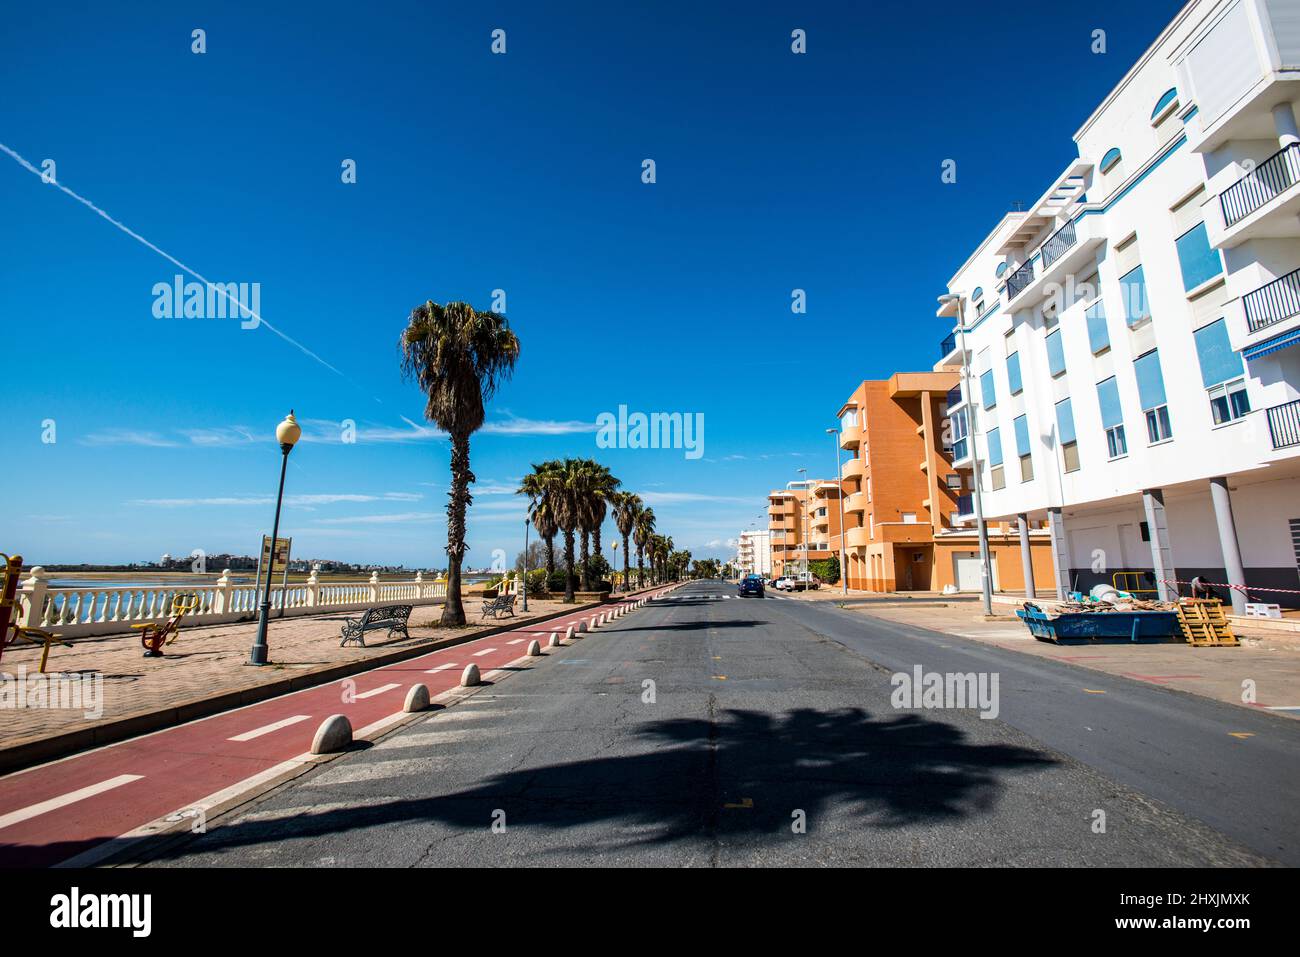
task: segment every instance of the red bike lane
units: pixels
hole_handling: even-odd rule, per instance
[[[369,725],[400,717],[408,690],[422,682],[434,697],[459,685],[464,667],[472,663],[484,674],[525,656],[529,641],[537,639],[545,649],[552,631],[563,636],[568,627],[632,603],[621,602],[477,639],[414,658],[41,765],[0,778],[0,867],[50,866],[63,862],[166,816],[192,810],[220,792],[277,769],[285,773],[305,757],[319,724],[332,714],[346,714],[358,738]],[[632,601],[661,594],[662,589],[637,595]]]

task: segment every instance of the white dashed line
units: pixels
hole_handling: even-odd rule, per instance
[[[390,683],[356,695],[354,699],[358,700],[370,698],[394,689],[401,687],[400,683]]]
[[[310,715],[295,715],[267,725],[227,738],[233,742],[245,742],[309,719]]]
[[[519,638],[506,642],[507,645],[516,645],[525,641],[525,638]]]
[[[426,671],[425,674],[434,674],[457,667],[459,666],[455,663],[449,663],[444,663]]]
[[[499,649],[493,648],[489,648],[476,652],[475,652],[473,656],[479,657],[487,655],[493,653]]]
[[[8,827],[47,813],[141,779],[142,775],[123,774],[104,781],[0,816],[0,829]]]

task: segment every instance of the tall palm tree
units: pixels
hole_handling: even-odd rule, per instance
[[[634,539],[637,550],[638,587],[643,587],[645,578],[643,561],[647,547],[654,532],[656,519],[653,509],[647,506],[640,511],[636,517],[633,531]]]
[[[608,506],[620,483],[612,474],[607,467],[596,461],[586,460],[587,484],[582,505],[582,523],[584,538],[589,534],[592,545],[592,554],[602,555],[601,529],[608,512]],[[584,587],[590,589],[592,585],[587,567],[588,557],[584,549],[583,563]]]
[[[425,417],[449,435],[451,446],[447,540],[448,568],[447,596],[441,620],[443,625],[464,625],[465,617],[460,593],[461,567],[465,552],[465,516],[472,499],[469,487],[475,480],[469,461],[469,438],[485,421],[485,404],[512,372],[520,351],[520,343],[503,314],[478,311],[464,301],[440,305],[430,300],[412,310],[399,342],[403,377],[415,380],[427,397]]]
[[[529,514],[536,532],[545,543],[546,553],[546,569],[548,580],[555,573],[554,548],[554,538],[559,529],[555,519],[553,497],[556,477],[564,464],[558,461],[552,460],[533,465],[533,470],[522,478],[517,494],[527,495],[530,499]]]
[[[630,573],[629,538],[635,528],[638,517],[644,508],[642,499],[633,492],[617,492],[612,500],[615,522],[622,539],[623,563],[623,591],[630,591]]]
[[[582,460],[569,458],[557,463],[547,474],[546,494],[550,510],[564,540],[564,552],[566,568],[565,587],[565,602],[571,603],[575,600],[576,578],[576,567],[574,549],[575,532],[579,529],[581,514],[581,495],[585,480],[585,467]]]

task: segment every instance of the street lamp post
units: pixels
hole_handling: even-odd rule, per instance
[[[978,454],[977,431],[977,419],[970,377],[969,357],[965,346],[964,297],[955,293],[939,297],[941,304],[956,303],[958,323],[959,347],[962,354],[961,380],[970,424],[969,439],[971,446],[974,506],[977,526],[981,567],[981,585],[984,615],[992,616],[990,556],[986,526],[983,517],[982,498],[982,473]]]
[[[803,561],[802,572],[804,585],[807,589],[809,577],[809,566],[808,513],[810,502],[810,489],[808,484],[806,468],[801,468],[797,470],[803,476],[801,483],[804,489],[805,497],[802,508],[803,516]]]
[[[840,453],[839,430],[831,428],[826,430],[833,440],[837,467],[837,497],[839,501],[840,533],[840,574],[843,594],[847,595],[847,575],[845,537],[842,472],[842,459]]]
[[[250,654],[250,664],[256,666],[266,665],[268,661],[268,649],[267,636],[270,601],[271,578],[275,556],[288,455],[302,434],[292,410],[276,428],[276,437],[282,452],[282,464],[269,552],[266,562],[266,578],[259,610],[258,630]]]
[[[523,556],[523,578],[521,583],[522,597],[522,611],[528,612],[528,591],[529,533],[530,520],[527,516],[524,521],[525,531],[525,546]]]

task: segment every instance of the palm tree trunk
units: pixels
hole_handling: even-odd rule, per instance
[[[458,626],[466,624],[461,595],[461,568],[465,551],[465,519],[467,506],[471,500],[469,485],[472,475],[469,466],[469,434],[453,434],[450,464],[451,484],[447,509],[448,521],[448,572],[447,591],[441,624],[445,626]]]
[[[563,532],[564,538],[564,552],[566,561],[565,594],[564,602],[572,604],[575,600],[574,543],[574,531],[566,528]]]
[[[590,556],[589,547],[589,531],[584,528],[581,532],[581,577],[582,589],[589,592],[591,589],[588,566],[588,561]]]
[[[628,545],[629,547],[629,536],[625,534],[622,538],[624,566],[623,573],[623,592],[631,591],[630,581],[629,560]]]
[[[545,538],[546,558],[546,566],[548,581],[553,576],[555,571],[554,548],[554,535]]]
[[[644,587],[645,576],[644,571],[644,554],[643,549],[639,547],[637,550],[638,588]]]
[[[592,554],[596,556],[602,556],[601,530],[598,524],[592,532]]]

